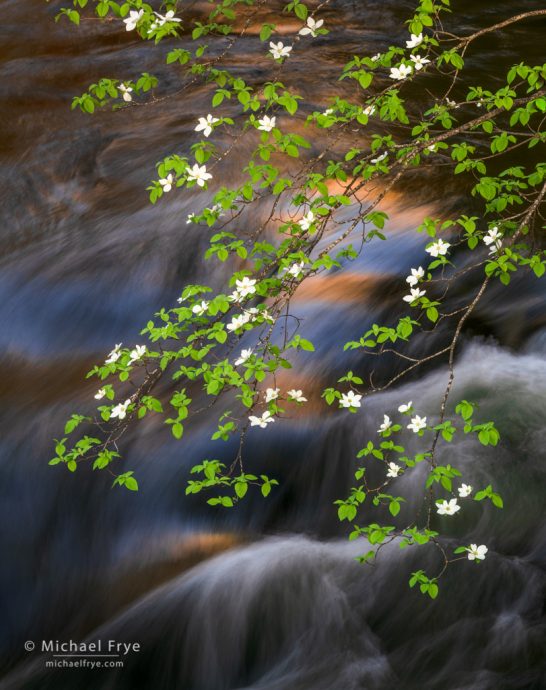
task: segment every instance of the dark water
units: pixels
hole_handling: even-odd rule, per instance
[[[544,611],[546,548],[544,513],[546,436],[546,303],[544,287],[536,279],[521,277],[511,290],[493,286],[468,325],[458,363],[454,397],[478,401],[483,419],[498,418],[503,442],[497,449],[480,448],[465,438],[444,452],[474,486],[493,482],[506,500],[502,513],[475,503],[450,525],[453,543],[488,543],[491,553],[478,569],[462,563],[448,572],[439,600],[431,603],[407,587],[408,573],[417,568],[438,569],[435,552],[409,553],[391,545],[374,568],[359,566],[353,559],[367,547],[346,541],[331,502],[351,487],[355,452],[374,433],[383,414],[409,398],[433,418],[446,383],[441,365],[368,402],[364,414],[339,416],[311,403],[303,417],[248,436],[248,468],[278,477],[281,485],[268,500],[252,496],[231,513],[205,507],[202,500],[183,496],[189,467],[207,455],[229,458],[235,449],[208,441],[216,419],[206,419],[181,443],[174,442],[159,422],[148,419],[125,440],[123,466],[138,473],[141,489],[137,495],[110,490],[108,478],[79,470],[76,477],[48,465],[52,437],[59,434],[67,414],[87,404],[97,386],[84,382],[84,373],[118,342],[134,343],[147,316],[162,304],[172,304],[185,283],[202,279],[220,287],[226,274],[200,261],[210,231],[185,224],[187,214],[205,207],[211,194],[172,194],[152,209],[144,191],[158,159],[174,150],[188,151],[197,117],[208,112],[209,88],[199,84],[153,105],[90,117],[68,111],[70,99],[98,76],[126,77],[148,69],[160,78],[159,98],[179,90],[177,73],[164,67],[165,46],[142,45],[118,27],[84,23],[80,30],[52,22],[56,8],[32,1],[3,0],[0,33],[2,222],[0,236],[0,465],[2,553],[0,655],[8,688],[150,688],[194,690],[351,690],[355,689],[536,690],[546,689]],[[358,261],[302,291],[294,304],[317,348],[316,358],[298,361],[294,383],[312,397],[348,367],[367,374],[371,363],[340,351],[339,343],[361,335],[371,323],[392,320],[400,308],[408,268],[423,262],[423,241],[412,231],[425,213],[440,214],[469,205],[465,181],[418,177],[387,199],[389,242],[372,244]],[[332,34],[305,45],[291,73],[310,103],[323,108],[336,93],[353,94],[347,82],[331,85],[340,65],[357,52],[373,53],[403,37],[392,32],[408,14],[410,3],[336,0],[323,13]],[[143,651],[128,656],[124,670],[46,671],[42,657],[24,652],[24,640],[86,638],[139,641]],[[543,63],[544,24],[522,25],[486,40],[472,58],[469,83],[489,78],[486,65],[518,62],[521,49],[529,62]],[[457,30],[462,33],[542,3],[458,3]],[[257,81],[268,80],[270,66],[253,31],[231,53],[226,64]],[[420,502],[422,482],[413,474],[398,481],[409,500],[401,521]],[[232,153],[217,178],[234,179],[243,165],[247,150]],[[453,301],[468,299],[478,278],[471,275]],[[417,342],[421,351],[436,348],[448,335],[439,331],[432,342]],[[379,378],[391,376],[397,364],[386,360],[376,373]],[[242,233],[255,227],[255,215],[239,223]],[[311,68],[324,79],[305,80]]]

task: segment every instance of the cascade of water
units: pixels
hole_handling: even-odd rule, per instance
[[[145,316],[164,303],[173,303],[182,285],[204,275],[209,268],[198,260],[207,235],[185,222],[187,213],[206,205],[209,196],[173,198],[152,210],[143,190],[153,173],[153,161],[177,147],[188,148],[196,118],[207,110],[208,90],[197,85],[188,98],[167,100],[156,106],[89,119],[68,111],[69,100],[97,75],[130,73],[135,62],[172,84],[172,74],[141,44],[115,30],[84,27],[79,38],[61,24],[38,28],[54,11],[37,2],[5,1],[2,27],[10,27],[0,60],[5,130],[0,136],[3,218],[0,267],[0,399],[0,528],[2,536],[0,660],[10,672],[1,688],[74,688],[74,675],[45,667],[41,657],[30,661],[22,646],[26,638],[100,637],[140,642],[143,650],[127,659],[123,670],[78,675],[78,688],[180,688],[196,690],[350,690],[354,689],[543,690],[546,528],[539,528],[543,518],[545,433],[544,291],[534,280],[521,280],[507,302],[501,286],[493,289],[468,326],[465,348],[458,363],[455,395],[479,402],[482,417],[499,419],[503,447],[486,450],[465,439],[442,451],[478,485],[494,477],[507,508],[494,514],[479,503],[453,525],[453,542],[473,526],[472,539],[488,538],[492,554],[483,565],[449,572],[444,595],[428,604],[406,586],[417,556],[392,544],[372,568],[353,561],[364,547],[347,541],[331,504],[352,486],[356,452],[375,432],[383,414],[394,412],[400,399],[419,401],[419,408],[433,418],[445,385],[446,371],[437,367],[389,392],[370,399],[356,429],[338,414],[324,415],[311,406],[304,417],[247,437],[248,468],[266,471],[281,482],[268,500],[251,496],[236,511],[225,513],[183,494],[188,468],[211,452],[212,418],[204,419],[181,447],[158,422],[147,421],[127,439],[123,455],[142,480],[139,496],[109,491],[109,482],[82,470],[76,477],[47,466],[52,439],[67,414],[93,393],[82,376],[116,341],[133,342]],[[407,269],[421,261],[423,244],[410,232],[438,195],[457,206],[461,192],[434,179],[410,198],[389,198],[391,242],[373,244],[360,261],[301,292],[294,300],[308,334],[318,345],[315,358],[298,360],[298,387],[314,392],[347,364],[368,372],[373,363],[378,380],[394,372],[395,361],[359,362],[337,348],[342,338],[359,337],[368,325],[398,311]],[[413,3],[335,1],[327,21],[333,32],[325,44],[317,42],[304,59],[324,76],[323,87],[306,95],[322,106],[330,96],[333,76],[351,53],[362,48],[362,27],[374,25],[378,33],[368,37],[372,54]],[[501,48],[491,38],[485,48],[509,65],[523,36]],[[398,479],[411,499],[403,511],[422,498],[417,475]],[[242,65],[261,48],[251,34],[236,58]],[[542,60],[539,37],[526,33],[528,60]],[[236,152],[224,174],[236,175],[246,151]],[[417,342],[415,348],[437,347],[446,335],[439,330],[432,345]],[[437,556],[432,550],[418,557],[434,569]],[[509,12],[516,2],[495,3],[495,13]],[[229,459],[234,448],[228,443],[213,452]],[[481,21],[466,2],[468,25]],[[473,292],[471,280],[455,301]],[[334,304],[338,320],[333,329],[330,315]],[[225,276],[219,271],[213,279],[220,286]],[[257,219],[242,218],[243,230]]]

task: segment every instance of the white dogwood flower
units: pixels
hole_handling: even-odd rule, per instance
[[[436,257],[446,255],[447,252],[451,245],[449,243],[445,242],[441,239],[439,239],[428,247],[426,248],[426,252],[430,254],[431,256]]]
[[[135,29],[138,23],[144,14],[144,10],[131,10],[128,17],[123,20],[126,26],[126,31],[131,31]]]
[[[109,364],[114,363],[120,358],[121,354],[120,350],[122,343],[118,344],[116,344],[114,348],[109,354],[106,360],[105,361],[106,364]]]
[[[128,408],[131,403],[131,399],[127,399],[124,403],[120,403],[112,408],[110,414],[110,418],[117,418],[121,420],[125,418],[127,413]]]
[[[139,361],[143,357],[146,352],[146,346],[142,345],[137,345],[134,349],[130,351],[129,355],[128,366],[134,362]]]
[[[469,548],[467,549],[468,553],[468,560],[484,560],[488,551],[487,546],[483,545],[479,546],[475,544],[471,544]]]
[[[419,46],[423,41],[423,34],[421,33],[417,35],[411,33],[409,41],[406,41],[406,48],[407,48],[411,49]]]
[[[276,400],[279,396],[280,392],[280,388],[267,388],[264,396],[265,402],[270,402]]]
[[[339,403],[340,407],[345,408],[361,408],[361,403],[362,395],[353,393],[355,392],[351,390],[346,393],[342,394]]]
[[[410,411],[412,407],[412,401],[409,401],[409,402],[405,404],[401,404],[398,408],[398,411],[402,413],[405,413]]]
[[[411,423],[407,425],[407,428],[415,433],[419,433],[421,430],[426,428],[427,421],[427,417],[421,417],[417,415],[411,419]]]
[[[390,74],[390,78],[396,80],[402,80],[409,76],[412,71],[412,67],[409,65],[402,64],[397,67],[391,67]]]
[[[239,358],[235,361],[235,365],[238,366],[244,363],[251,357],[252,353],[252,349],[243,349],[240,354]]]
[[[382,56],[381,53],[378,53],[371,57],[371,59],[374,63],[375,62],[381,59]]]
[[[424,278],[425,273],[423,268],[420,266],[416,269],[411,267],[411,274],[406,278],[406,282],[412,287],[418,284],[419,281]]]
[[[106,391],[104,388],[100,388],[94,396],[95,399],[100,400],[106,395]]]
[[[383,419],[383,423],[379,426],[378,433],[382,433],[388,430],[392,426],[392,422],[389,416],[385,414]]]
[[[364,116],[365,115],[370,117],[374,115],[376,111],[376,106],[374,105],[369,105],[363,109]]]
[[[209,114],[205,117],[201,117],[198,119],[198,123],[194,129],[194,131],[198,132],[202,131],[204,136],[209,137],[213,130],[213,125],[221,120],[218,119],[220,118],[216,118]]]
[[[300,403],[307,402],[307,397],[306,399],[303,395],[303,391],[298,389],[293,389],[286,392],[289,400]]]
[[[195,315],[199,316],[203,315],[207,311],[209,304],[209,302],[205,300],[200,301],[202,302],[197,303],[192,306],[192,311]]]
[[[414,63],[414,66],[417,71],[421,70],[424,66],[425,65],[430,63],[430,60],[425,57],[423,57],[419,55],[411,55],[410,58]]]
[[[280,41],[276,44],[270,41],[270,51],[269,51],[275,60],[279,60],[285,58],[289,56],[293,46],[286,46]]]
[[[268,424],[274,422],[275,418],[271,414],[269,411],[265,411],[260,417],[252,415],[248,417],[250,422],[251,422],[251,426],[258,426],[261,428],[266,428]]]
[[[472,486],[463,483],[458,489],[458,491],[459,497],[464,498],[470,496],[472,492]]]
[[[119,84],[118,88],[122,94],[122,96],[123,100],[127,102],[131,102],[132,100],[131,92],[133,91],[133,88],[124,84]]]
[[[218,213],[220,215],[217,217],[223,217],[225,214],[221,211],[223,211],[223,207],[220,203],[216,203],[211,207],[207,209],[210,213],[214,213],[214,214]]]
[[[205,165],[201,166],[194,164],[192,168],[187,168],[187,181],[195,181],[199,187],[204,187],[207,180],[212,179],[212,175],[207,172]]]
[[[324,20],[315,21],[312,17],[308,17],[306,25],[297,33],[302,36],[310,35],[313,37],[317,37],[317,31],[324,25]]]
[[[484,243],[488,245],[501,239],[503,234],[499,231],[498,226],[494,226],[489,230],[487,234],[483,239]]]
[[[227,326],[227,330],[232,332],[237,330],[241,328],[249,322],[250,318],[247,314],[241,314],[233,317],[231,322]]]
[[[189,213],[187,217],[186,224],[189,224],[193,222],[196,217],[196,214],[194,213]]]
[[[163,178],[159,180],[159,184],[160,184],[164,193],[168,193],[172,188],[173,182],[174,179],[172,174],[170,173],[169,173],[166,178]]]
[[[258,120],[258,125],[257,129],[266,132],[270,132],[276,125],[276,117],[270,117],[264,114],[264,118]]]
[[[172,22],[181,22],[181,19],[175,17],[174,14],[175,14],[173,10],[168,10],[165,15],[162,15],[157,12],[154,13],[158,19],[157,25],[162,27],[165,23]]]
[[[240,297],[244,298],[245,297],[256,293],[256,279],[251,279],[246,276],[241,279],[236,279],[236,290]]]
[[[399,465],[393,462],[389,462],[388,466],[387,477],[395,478],[399,475],[402,469]]]
[[[246,309],[243,308],[245,312],[248,316],[249,321],[256,321],[259,317],[264,321],[272,324],[275,323],[275,318],[270,314],[268,310],[264,308],[260,309],[256,308]]]
[[[371,164],[375,165],[381,162],[387,158],[388,154],[388,152],[384,152],[384,153],[375,158],[371,159]]]
[[[483,242],[490,247],[490,253],[494,253],[502,248],[502,238],[503,236],[496,225],[492,228],[488,232],[483,238]]]
[[[421,290],[418,288],[413,288],[410,290],[410,294],[404,296],[403,299],[406,302],[410,303],[410,304],[424,296],[427,292],[425,290]]]
[[[315,214],[311,211],[309,211],[299,222],[300,227],[304,230],[308,230],[311,226],[315,220]]]
[[[458,499],[454,498],[448,501],[444,500],[440,501],[436,503],[437,507],[437,513],[440,515],[454,515],[461,507],[457,504],[457,500]]]
[[[295,263],[288,269],[287,273],[296,279],[300,277],[305,267],[305,265],[302,261],[301,263]]]

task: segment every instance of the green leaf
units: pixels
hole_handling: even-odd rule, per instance
[[[299,345],[302,350],[307,351],[315,351],[315,348],[312,342],[308,340],[301,338],[299,341]]]
[[[70,419],[65,425],[64,432],[66,434],[70,434],[85,418],[84,416],[73,414]]]
[[[341,504],[338,509],[338,517],[340,521],[346,520],[350,521],[354,519],[357,513],[357,509],[354,505],[350,504]]]
[[[177,439],[181,439],[183,435],[183,425],[179,423],[175,423],[172,427],[171,429],[173,436]]]
[[[491,500],[494,506],[498,508],[503,508],[503,501],[501,497],[498,494],[492,493],[491,498]]]
[[[479,441],[485,446],[489,445],[489,431],[484,429],[479,432],[478,437]]]
[[[248,490],[248,484],[245,482],[235,482],[234,487],[235,491],[238,497],[242,499],[246,494]]]
[[[364,71],[359,74],[358,81],[362,89],[367,89],[371,83],[374,76],[370,73]]]
[[[533,270],[536,276],[540,278],[545,273],[546,267],[544,263],[538,263],[533,265]]]
[[[138,491],[138,483],[136,479],[131,476],[126,478],[124,485],[128,490],[133,491]]]
[[[300,3],[294,7],[294,11],[297,17],[302,20],[304,21],[306,20],[308,15],[308,10],[307,8],[304,4]]]
[[[219,106],[223,101],[225,96],[223,92],[219,90],[214,96],[212,100],[212,106],[215,107]]]
[[[272,33],[274,26],[270,24],[264,24],[261,29],[260,32],[260,40],[263,41],[267,41],[270,37]]]
[[[434,307],[430,307],[426,309],[427,318],[432,322],[436,322],[438,319],[439,313],[438,315],[438,310]]]
[[[496,186],[485,178],[476,185],[477,190],[483,198],[489,201],[493,199],[496,195]]]
[[[389,505],[389,510],[392,515],[395,516],[400,512],[400,505],[398,501],[391,501]]]

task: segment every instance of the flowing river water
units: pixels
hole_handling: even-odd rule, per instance
[[[2,535],[0,660],[6,674],[0,688],[170,690],[545,690],[546,525],[544,519],[546,439],[546,296],[543,282],[524,275],[511,288],[492,287],[468,324],[457,361],[454,397],[478,401],[483,419],[497,419],[503,443],[493,450],[461,438],[445,454],[477,487],[492,482],[505,499],[503,512],[474,503],[447,526],[454,543],[488,543],[491,553],[478,568],[464,562],[447,571],[438,600],[431,602],[407,586],[408,573],[419,567],[438,569],[436,552],[413,553],[390,544],[373,568],[354,561],[367,547],[347,540],[332,503],[352,485],[356,451],[374,434],[382,415],[409,398],[434,419],[447,380],[444,366],[431,367],[394,389],[370,399],[360,416],[327,413],[313,402],[295,419],[249,435],[246,445],[248,469],[278,477],[280,485],[268,499],[250,496],[234,511],[211,509],[202,498],[183,495],[190,467],[205,456],[232,457],[234,445],[210,449],[215,417],[205,418],[180,444],[159,421],[146,420],[125,440],[123,466],[136,471],[142,488],[136,493],[110,489],[110,478],[80,469],[75,475],[47,465],[66,416],[88,401],[97,387],[83,376],[116,342],[139,343],[138,331],[158,307],[173,304],[184,284],[202,279],[220,287],[226,275],[200,260],[210,231],[185,223],[186,215],[205,206],[211,194],[171,194],[152,208],[144,188],[154,175],[154,162],[173,150],[189,150],[197,117],[209,112],[210,89],[197,82],[180,94],[180,73],[163,65],[167,47],[144,44],[115,25],[83,22],[81,28],[52,21],[59,3],[3,0],[0,49],[2,213],[0,236],[0,531]],[[413,180],[387,199],[389,241],[370,244],[359,260],[300,291],[294,303],[306,334],[318,345],[315,358],[298,362],[293,381],[316,400],[327,381],[349,368],[369,374],[370,361],[342,352],[340,344],[398,313],[408,268],[422,263],[424,240],[413,231],[424,214],[472,208],[465,185],[440,174]],[[336,81],[341,65],[356,53],[373,53],[404,38],[402,22],[412,7],[406,0],[332,0],[322,12],[331,35],[299,46],[290,77],[313,106],[323,109],[336,93],[353,93],[353,86]],[[40,653],[25,651],[24,642],[47,639],[113,639],[140,643],[142,649],[125,657],[125,668],[103,670],[47,669]],[[68,110],[71,98],[99,76],[126,78],[146,70],[160,77],[157,104],[88,116]],[[535,65],[544,61],[544,22],[526,23],[486,38],[471,55],[469,83],[486,79],[492,61],[502,68],[524,58]],[[538,2],[454,2],[459,34],[542,4]],[[256,82],[268,80],[271,70],[253,26],[227,57],[226,64]],[[399,479],[409,512],[421,500],[422,482],[414,475]],[[220,175],[236,180],[248,150],[246,146],[228,156]],[[396,361],[373,362],[378,380],[393,373]],[[477,285],[471,276],[454,301],[468,299]],[[436,347],[448,334],[439,330],[432,345],[417,341],[416,348]],[[260,218],[247,216],[242,229],[250,229]],[[281,30],[290,34],[298,27],[287,19]]]

